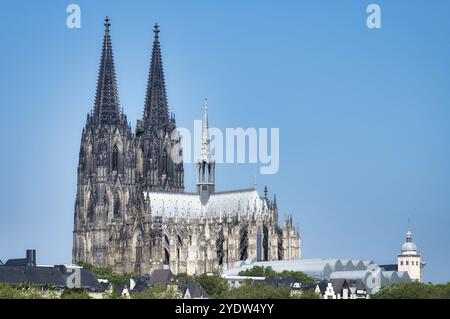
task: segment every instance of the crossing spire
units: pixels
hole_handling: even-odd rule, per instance
[[[203,129],[202,130],[202,142],[200,156],[200,161],[209,163],[210,161],[211,163],[210,142],[209,132],[208,115],[208,105],[207,98],[205,98],[204,105],[203,109],[204,109]]]

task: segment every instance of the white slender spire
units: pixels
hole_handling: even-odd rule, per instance
[[[208,163],[211,162],[210,141],[209,134],[208,113],[208,109],[207,98],[205,98],[204,109],[203,129],[202,130],[202,142],[200,156],[199,162],[206,162]]]

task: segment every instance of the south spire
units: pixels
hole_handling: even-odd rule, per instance
[[[169,116],[169,108],[167,98],[163,66],[159,39],[160,27],[156,22],[153,28],[154,37],[151,58],[144,109],[143,121],[138,121],[136,130],[137,168],[137,176],[145,189],[155,191],[181,192],[184,191],[184,173],[183,162],[174,162],[172,153],[176,145],[180,145],[180,138],[176,133],[176,125],[174,116]],[[182,158],[181,149],[179,156]]]
[[[159,39],[160,27],[156,22],[153,28],[154,36],[151,63],[149,71],[146,95],[144,110],[144,117],[145,125],[150,127],[154,134],[156,134],[163,129],[164,132],[173,130],[169,116],[169,110],[166,91],[163,66]]]

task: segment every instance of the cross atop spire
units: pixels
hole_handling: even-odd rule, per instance
[[[157,23],[155,23],[153,31],[154,31],[155,35],[156,37],[160,31],[160,25]]]
[[[105,17],[105,31],[103,43],[101,59],[97,85],[96,98],[95,100],[94,111],[95,116],[103,123],[113,123],[117,121],[120,115],[119,101],[115,70],[113,54],[110,35],[110,26],[111,26],[109,17]]]
[[[167,99],[164,76],[159,37],[160,27],[158,23],[156,23],[153,28],[154,34],[154,38],[151,61],[151,64],[149,72],[145,104],[144,113],[144,120],[147,124],[145,125],[155,132],[166,131],[169,127],[168,103]]]

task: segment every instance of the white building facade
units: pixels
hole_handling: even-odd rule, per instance
[[[408,230],[405,243],[402,246],[401,252],[398,256],[398,270],[399,272],[403,271],[408,273],[411,279],[419,282],[423,282],[423,269],[425,265],[422,259],[421,255],[412,239],[412,233]]]

